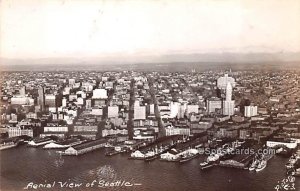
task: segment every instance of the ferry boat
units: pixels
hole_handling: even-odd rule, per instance
[[[28,141],[28,146],[33,147],[37,147],[50,143],[55,141],[50,138],[38,138],[33,140],[29,142]]]
[[[261,171],[266,168],[267,164],[267,161],[265,160],[261,160],[257,166],[255,170],[257,172]]]

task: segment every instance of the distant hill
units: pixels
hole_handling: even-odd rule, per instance
[[[74,70],[100,70],[104,71],[115,70],[143,70],[147,71],[151,70],[158,71],[166,70],[183,71],[190,69],[204,70],[209,69],[222,69],[230,67],[236,69],[258,69],[263,67],[270,69],[300,69],[300,53],[246,53],[242,54],[232,53],[220,53],[218,54],[173,54],[157,56],[137,56],[135,57],[131,56],[121,57],[78,58],[52,58],[30,59],[9,59],[1,58],[0,61],[1,65],[0,66],[1,71],[44,71],[67,70],[67,71]]]

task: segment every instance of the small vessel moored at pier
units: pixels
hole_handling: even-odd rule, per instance
[[[267,161],[265,160],[261,160],[258,164],[255,170],[257,172],[261,171],[265,169],[267,165]]]
[[[28,146],[32,147],[36,147],[48,144],[49,143],[54,142],[54,140],[50,138],[36,138],[38,139],[34,139],[28,142]]]
[[[7,138],[9,139],[2,140],[0,144],[0,150],[3,150],[13,148],[18,146],[20,142],[21,141],[17,138]]]
[[[181,163],[183,163],[191,160],[197,157],[199,153],[197,149],[190,149],[186,151],[185,152],[181,157],[179,161]]]

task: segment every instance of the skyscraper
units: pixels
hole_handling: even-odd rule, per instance
[[[45,97],[44,92],[45,94],[44,89],[44,87],[39,87],[38,92],[38,97],[39,95],[38,100],[38,104],[40,105],[41,111],[44,111],[45,109]]]
[[[232,99],[232,86],[230,82],[228,82],[226,88],[226,101],[231,101]]]
[[[23,97],[27,96],[26,95],[26,91],[25,86],[22,86],[19,91],[20,95]]]
[[[258,113],[257,114],[258,108],[257,106],[245,106],[244,115],[245,117],[249,117],[256,116]]]
[[[231,83],[231,86],[234,87],[235,87],[236,83],[234,78],[228,76],[228,74],[225,74],[224,76],[217,79],[217,87],[220,89],[225,90],[227,88],[227,84],[230,83]]]
[[[223,103],[223,114],[229,116],[233,115],[234,114],[234,110],[235,104],[234,100],[232,100],[232,86],[230,82],[228,82],[226,86],[226,97],[224,102]]]

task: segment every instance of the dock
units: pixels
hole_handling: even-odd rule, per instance
[[[63,155],[72,156],[76,156],[80,155],[93,151],[97,149],[104,148],[107,143],[107,140],[103,139],[97,139],[95,140],[90,141],[74,146],[72,146],[67,149],[63,152],[60,153]]]

